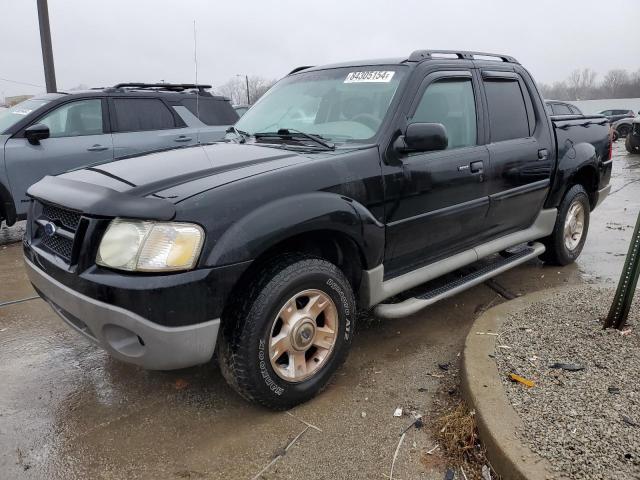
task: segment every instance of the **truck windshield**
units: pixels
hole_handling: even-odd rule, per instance
[[[281,80],[264,95],[236,124],[237,129],[250,135],[257,133],[276,132],[281,129],[295,130],[336,142],[367,140],[375,136],[385,116],[400,82],[405,74],[404,68],[396,66],[377,66],[342,68],[314,71],[292,75]]]
[[[50,99],[28,99],[13,106],[5,110],[0,111],[0,133],[2,133],[37,108],[50,102]]]

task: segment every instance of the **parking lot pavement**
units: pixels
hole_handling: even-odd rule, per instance
[[[197,478],[218,479],[251,479],[307,427],[301,419],[318,427],[321,431],[309,428],[261,478],[293,479],[308,475],[318,479],[384,478],[388,474],[401,430],[412,420],[392,416],[397,406],[423,413],[427,419],[441,380],[429,374],[439,373],[437,363],[455,362],[470,326],[478,311],[488,304],[502,301],[493,289],[481,285],[412,316],[397,320],[361,322],[352,353],[329,387],[315,399],[286,413],[274,413],[246,403],[225,384],[215,364],[174,372],[149,372],[114,360],[67,328],[39,298],[0,307],[0,478],[33,479]],[[585,251],[576,264],[561,268],[543,266],[539,261],[531,262],[496,278],[512,292],[525,293],[559,285],[587,282],[614,282],[619,274],[640,204],[640,159],[623,154],[618,143],[614,165],[613,194],[593,215]],[[442,461],[421,462],[422,455],[436,443],[427,429],[409,431],[396,461],[394,478],[442,479],[446,464]],[[34,294],[24,275],[20,243],[0,247],[0,303],[27,298]]]

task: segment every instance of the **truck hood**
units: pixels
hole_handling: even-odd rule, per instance
[[[176,212],[175,204],[198,193],[246,178],[286,167],[309,160],[304,154],[275,148],[242,144],[221,143],[204,146],[197,146],[152,153],[111,162],[94,165],[52,177],[47,176],[29,188],[27,194],[33,198],[91,215],[110,217],[118,216],[162,220],[172,220]]]
[[[189,147],[146,154],[91,166],[60,175],[56,178],[86,183],[106,188],[138,197],[150,196],[167,199],[175,203],[206,190],[249,177],[309,160],[304,155],[292,151],[253,145],[226,143],[217,143],[212,145]]]

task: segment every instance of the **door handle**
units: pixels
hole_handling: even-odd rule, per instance
[[[86,149],[89,151],[91,151],[98,152],[107,150],[109,147],[98,144],[96,144]]]
[[[482,174],[483,172],[483,162],[481,161],[477,161],[470,163],[470,172],[473,174]]]
[[[548,158],[548,150],[546,149],[542,149],[538,150],[538,159],[541,160],[547,160]]]
[[[180,136],[174,139],[175,142],[181,142],[179,143],[191,141],[192,139],[191,137],[187,137],[183,135]]]

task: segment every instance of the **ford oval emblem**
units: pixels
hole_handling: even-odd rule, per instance
[[[51,222],[47,222],[44,226],[44,231],[47,236],[52,236],[56,234],[57,228],[55,224]]]

